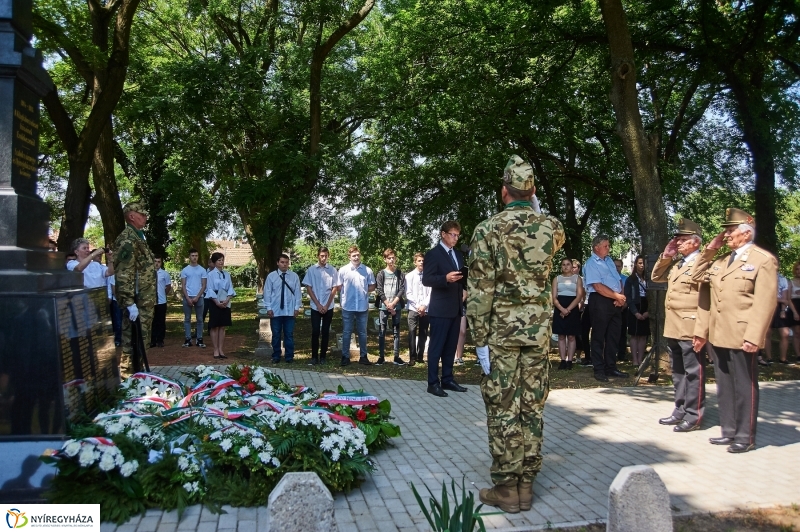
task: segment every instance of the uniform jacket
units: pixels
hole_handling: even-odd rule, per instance
[[[511,204],[503,211],[477,225],[471,242],[472,256],[469,268],[468,286],[467,317],[476,346],[492,345],[511,346],[534,345],[549,346],[552,314],[551,285],[552,258],[565,242],[565,233],[561,224],[556,218],[536,213],[528,206]],[[427,259],[424,269],[427,275]]]
[[[707,249],[702,252],[696,262],[693,280],[707,283],[710,287],[710,308],[707,320],[697,320],[694,335],[707,339],[713,346],[740,350],[744,340],[764,348],[766,334],[771,323],[777,297],[777,260],[772,254],[753,244],[729,266],[730,251],[714,261],[716,250]]]
[[[695,281],[692,276],[698,255],[680,266],[678,260],[661,255],[653,268],[651,279],[655,282],[668,282],[665,304],[666,312],[664,330],[664,337],[679,340],[691,340],[695,334],[695,327],[698,322],[707,323],[709,304],[709,288],[708,284]]]
[[[125,308],[135,303],[141,307],[154,307],[157,300],[157,275],[154,263],[154,257],[146,242],[131,225],[126,225],[125,229],[117,238],[114,244],[114,264],[117,301],[121,308]]]
[[[427,314],[432,317],[445,318],[455,318],[462,315],[462,306],[463,286],[461,282],[447,282],[446,275],[451,272],[460,269],[463,265],[463,259],[458,251],[454,249],[453,253],[459,268],[454,266],[450,256],[438,242],[435,247],[428,251],[424,258],[424,272],[422,284],[431,288],[430,300]]]

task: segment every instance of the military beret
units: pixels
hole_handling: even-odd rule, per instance
[[[504,170],[503,180],[503,184],[522,191],[528,191],[534,187],[534,174],[532,166],[516,155],[512,155],[507,164]]]
[[[123,215],[126,215],[130,212],[136,212],[148,216],[148,212],[142,202],[130,202],[123,207]]]
[[[694,222],[688,219],[681,218],[678,223],[678,229],[674,236],[691,235],[696,235],[702,237],[702,231],[700,227]]]
[[[725,214],[725,221],[721,224],[723,227],[744,224],[755,226],[754,218],[748,213],[742,210],[735,208],[727,208]]]

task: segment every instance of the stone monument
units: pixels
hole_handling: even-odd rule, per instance
[[[0,249],[3,259],[0,263],[0,500],[18,502],[36,499],[54,471],[37,460],[41,452],[64,438],[67,421],[84,412],[91,413],[116,387],[119,381],[117,356],[113,344],[105,289],[84,290],[82,274],[65,270],[64,254],[48,251],[49,210],[46,204],[37,195],[37,171],[40,107],[40,97],[52,88],[52,82],[42,67],[42,55],[31,47],[32,27],[32,2],[28,0],[0,0]]]

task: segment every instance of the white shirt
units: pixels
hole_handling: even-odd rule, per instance
[[[406,298],[408,302],[408,309],[417,312],[418,306],[423,305],[427,310],[430,299],[431,288],[422,284],[422,275],[416,268],[406,275]]]
[[[266,311],[272,311],[274,316],[294,316],[294,311],[302,309],[302,296],[300,286],[299,276],[291,270],[285,271],[285,286],[280,276],[284,273],[279,270],[275,270],[269,273],[265,282],[263,294]],[[283,309],[280,308],[281,296],[283,293],[284,303]]]
[[[189,265],[182,270],[180,276],[181,279],[185,279],[186,294],[190,297],[195,297],[202,291],[202,279],[207,279],[207,274],[206,269],[199,265],[193,266]]]
[[[105,274],[108,268],[106,266],[95,261],[91,261],[82,272],[83,274],[84,286],[87,288],[107,287],[106,276]],[[67,263],[67,269],[74,272],[76,267],[79,264],[79,260],[72,260]]]
[[[236,293],[232,285],[232,280],[229,272],[222,270],[215,269],[208,273],[207,289],[207,293],[211,299],[218,300],[218,294],[221,289],[229,296],[232,297],[236,295]],[[227,307],[231,308],[231,301],[229,301]]]
[[[116,301],[116,299],[112,289],[113,286],[115,286],[115,275],[114,275],[107,277],[107,296],[109,300],[113,300]]]
[[[341,287],[339,293],[341,309],[345,311],[360,312],[364,312],[369,310],[369,286],[377,284],[372,270],[361,262],[358,267],[354,267],[352,263],[348,263],[339,269],[339,282]]]
[[[167,302],[166,295],[166,287],[171,285],[171,279],[169,274],[163,269],[159,269],[157,272],[157,304],[164,304]]]
[[[318,301],[323,305],[327,303],[333,288],[340,285],[338,271],[328,263],[323,267],[318,263],[308,268],[302,282],[303,285],[310,287]],[[311,302],[311,308],[314,310],[319,310],[312,297]]]

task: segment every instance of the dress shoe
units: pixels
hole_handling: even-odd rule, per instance
[[[416,365],[416,361],[413,359],[411,359],[408,364],[409,367],[412,367]]]
[[[675,432],[690,432],[696,430],[700,428],[700,424],[696,423],[692,424],[687,421],[682,421],[672,429]]]
[[[573,363],[572,361],[568,361],[567,364],[567,370],[572,370],[573,368]]]
[[[583,366],[592,366],[593,364],[591,360],[592,359],[584,358],[583,358],[580,363]]]
[[[497,485],[490,489],[485,488],[480,490],[479,495],[480,501],[484,504],[490,506],[495,506],[508,513],[519,513],[520,509],[520,504],[518,492],[516,486],[511,486]]]
[[[594,378],[598,381],[605,382],[609,382],[609,378],[607,376],[603,375],[595,375]]]
[[[448,383],[442,384],[441,388],[452,391],[461,392],[468,392],[467,388],[464,387],[459,385],[454,381]]]
[[[346,366],[350,365],[350,359],[347,357],[342,357],[341,361],[340,366]]]
[[[677,418],[675,417],[671,415],[671,416],[665,418],[661,418],[658,420],[660,424],[665,425],[677,425],[681,423],[683,419]]]
[[[442,388],[440,385],[436,384],[432,385],[429,385],[426,392],[435,395],[439,397],[447,397],[448,395]]]
[[[618,370],[614,370],[605,374],[607,375],[605,376],[614,377],[626,378],[630,375],[628,373],[622,372]]]
[[[561,361],[557,369],[559,370],[563,370],[567,368],[566,360],[561,360]]]
[[[359,359],[358,364],[362,365],[366,365],[368,366],[373,365],[373,363],[369,361],[366,357]],[[378,361],[381,363],[378,365],[382,364],[382,361]]]
[[[712,444],[717,445],[730,445],[734,444],[734,438],[721,437],[719,438],[709,438],[709,442]]]
[[[733,443],[726,449],[730,453],[744,453],[755,449],[755,444]]]
[[[520,481],[517,486],[518,495],[519,499],[519,507],[521,511],[525,511],[530,510],[532,506],[533,494],[532,482],[526,482]]]

